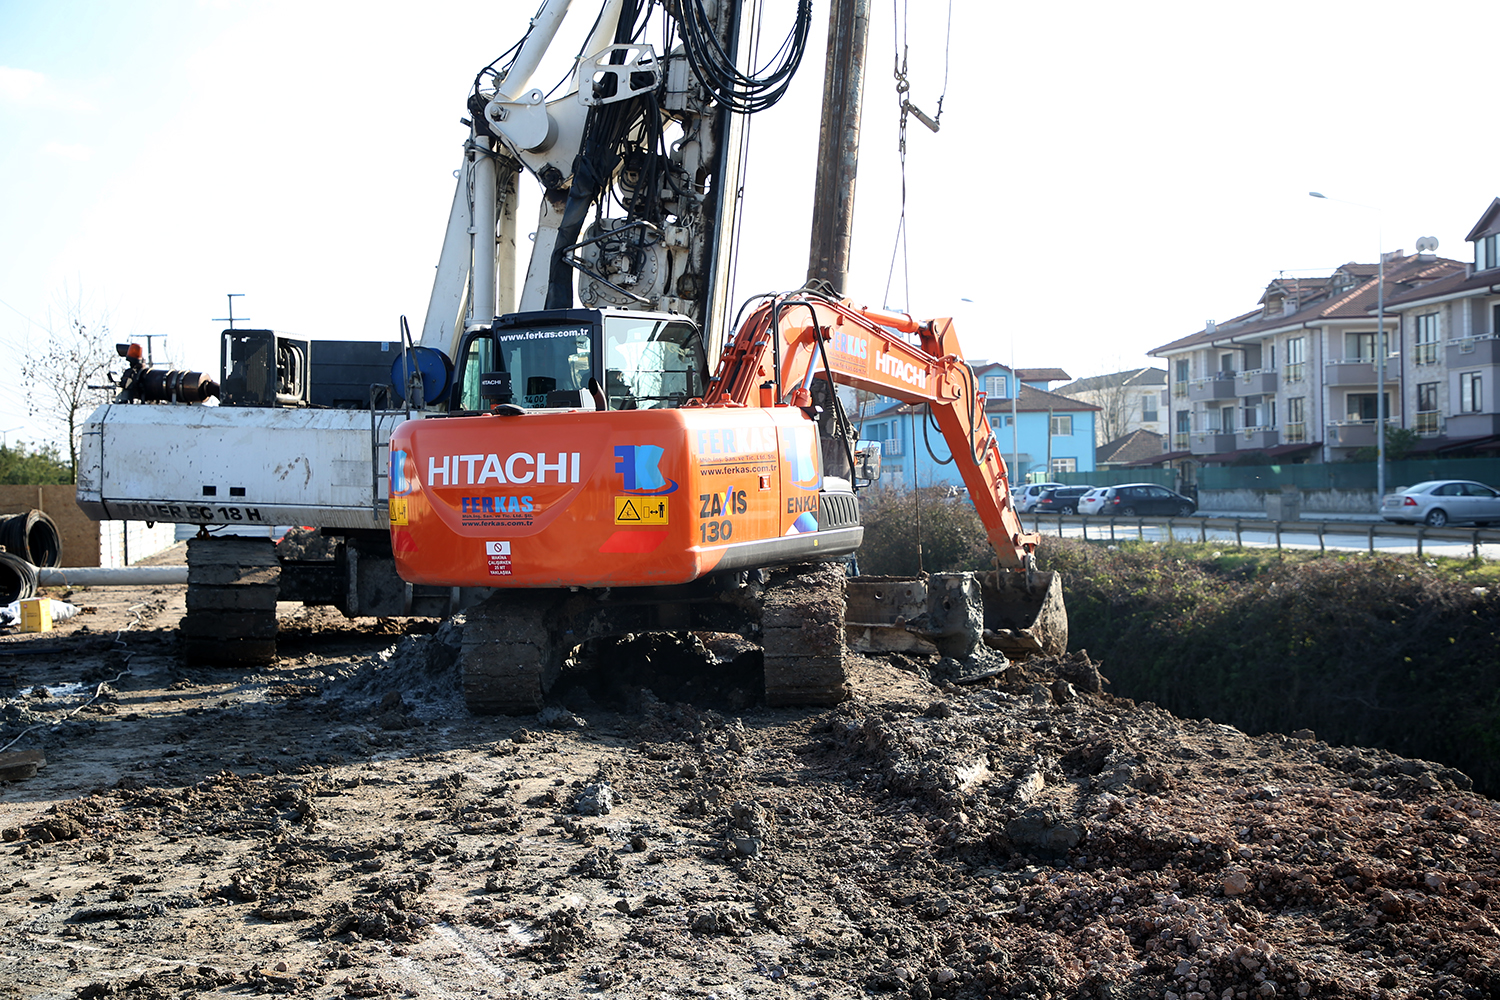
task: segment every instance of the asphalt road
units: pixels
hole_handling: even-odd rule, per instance
[[[1022,517],[1026,526],[1042,533],[1076,538],[1163,541],[1218,541],[1255,547],[1277,547],[1302,550],[1377,551],[1382,553],[1471,558],[1500,559],[1500,530],[1463,527],[1437,529],[1372,520],[1271,522],[1263,518],[1197,516],[1186,518],[1109,518],[1049,515],[1038,519],[1028,515]]]

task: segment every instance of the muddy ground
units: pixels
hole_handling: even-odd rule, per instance
[[[281,661],[260,673],[179,666],[173,629],[184,608],[183,587],[78,591],[70,599],[88,610],[43,635],[0,634],[0,743],[46,755],[36,776],[0,785],[0,997],[161,998],[287,994],[308,997],[1178,997],[1480,997],[1500,994],[1500,811],[1453,770],[1372,750],[1327,746],[1310,733],[1258,738],[1110,696],[1098,677],[1109,661],[1080,654],[961,688],[933,680],[928,662],[855,660],[856,698],[832,710],[766,710],[754,700],[753,658],[724,652],[687,687],[669,670],[702,651],[645,644],[600,653],[600,673],[565,682],[560,705],[532,718],[472,717],[463,709],[452,661],[455,632],[434,622],[386,622],[282,605]]]

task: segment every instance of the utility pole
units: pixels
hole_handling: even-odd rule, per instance
[[[848,272],[860,135],[864,70],[869,22],[869,0],[834,0],[831,7],[816,176],[808,279],[825,281],[842,295]]]

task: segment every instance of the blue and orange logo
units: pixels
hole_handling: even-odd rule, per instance
[[[817,490],[821,488],[821,476],[817,434],[813,426],[801,426],[786,429],[783,433],[782,440],[783,461],[791,474],[792,485],[801,490]]]
[[[679,488],[677,482],[664,478],[659,467],[664,451],[663,447],[652,445],[615,446],[615,470],[622,475],[624,493],[647,496],[671,494]]]
[[[389,495],[394,496],[410,495],[413,491],[413,485],[406,472],[407,451],[392,449],[389,456]]]

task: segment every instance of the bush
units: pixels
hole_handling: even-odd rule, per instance
[[[1072,647],[1089,649],[1113,684],[1113,694],[1158,703],[1181,717],[1209,717],[1255,734],[1309,728],[1331,743],[1387,748],[1400,754],[1440,761],[1467,772],[1488,795],[1500,790],[1500,592],[1487,566],[1457,571],[1440,563],[1385,556],[1283,556],[1194,545],[1100,545],[1060,540],[1046,547],[1044,566],[1064,572]]]
[[[987,569],[995,557],[983,526],[966,494],[950,497],[936,488],[917,491],[882,488],[863,491],[860,496],[865,535],[858,556],[861,573],[876,575],[915,575],[920,571],[935,572]],[[918,541],[922,549],[918,559]]]

